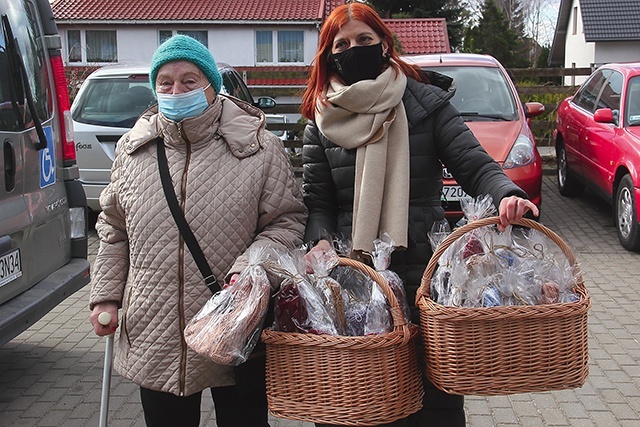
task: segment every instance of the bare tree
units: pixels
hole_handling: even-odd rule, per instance
[[[552,42],[560,0],[517,0],[521,7],[522,24],[524,24],[524,34],[544,46],[548,46]],[[515,11],[516,1],[512,0],[494,0],[511,23]],[[476,20],[480,9],[485,0],[468,0],[468,7],[472,11],[472,15]],[[513,23],[509,26],[515,30]]]
[[[522,0],[525,19],[525,25],[527,33],[539,43],[544,46],[549,46],[553,38],[559,6],[560,0]]]

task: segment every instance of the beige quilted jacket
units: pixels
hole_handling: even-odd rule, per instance
[[[119,331],[116,343],[114,366],[121,375],[146,388],[187,396],[209,387],[233,385],[233,368],[217,365],[186,347],[183,337],[184,327],[212,295],[181,237],[166,202],[158,170],[155,139],[159,136],[163,138],[174,188],[183,211],[219,282],[231,273],[240,272],[247,262],[245,253],[251,245],[266,244],[292,248],[301,244],[306,220],[306,209],[281,141],[265,129],[265,115],[255,107],[232,98],[218,96],[212,105],[201,115],[178,124],[167,120],[153,108],[144,113],[132,129],[118,141],[110,182],[101,195],[100,202],[103,209],[96,224],[100,247],[92,269],[90,305],[114,300],[121,305]]]

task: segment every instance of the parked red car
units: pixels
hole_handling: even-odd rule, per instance
[[[452,78],[457,91],[450,101],[459,111],[468,126],[484,148],[502,167],[507,176],[525,191],[533,203],[540,208],[541,200],[542,164],[534,137],[529,127],[529,119],[544,112],[544,106],[536,102],[523,104],[519,99],[517,91],[507,72],[496,59],[488,55],[464,53],[447,53],[403,57],[407,62],[416,64],[424,69],[438,72]],[[443,201],[447,218],[454,221],[462,216],[459,201],[465,194],[452,175],[443,168]]]
[[[612,204],[615,224],[620,242],[627,250],[640,251],[640,229],[638,203],[640,195],[640,82],[640,62],[630,63],[607,64],[598,68],[572,97],[566,98],[559,106],[554,134],[556,142],[558,187],[563,196],[577,196],[586,185],[606,201]]]

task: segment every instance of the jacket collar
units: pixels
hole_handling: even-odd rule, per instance
[[[157,104],[151,107],[145,111],[125,137],[124,148],[127,154],[131,154],[142,146],[159,137],[163,138],[168,145],[172,145],[179,149],[185,143],[185,139],[191,143],[194,150],[209,144],[214,140],[221,139],[226,142],[234,156],[241,158],[249,156],[258,151],[265,142],[265,135],[266,117],[261,110],[241,100],[223,95],[218,95],[214,101],[202,114],[177,123],[159,114]]]
[[[420,123],[430,114],[452,98],[455,93],[455,87],[452,86],[445,90],[435,85],[422,83],[408,77],[407,86],[404,94],[403,99],[410,128]]]

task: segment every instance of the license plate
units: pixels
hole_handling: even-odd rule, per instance
[[[16,279],[22,275],[21,262],[20,253],[18,248],[14,250],[1,256],[0,257],[0,287]]]
[[[462,190],[461,186],[443,186],[443,200],[450,201],[458,201],[462,198],[468,195]]]

